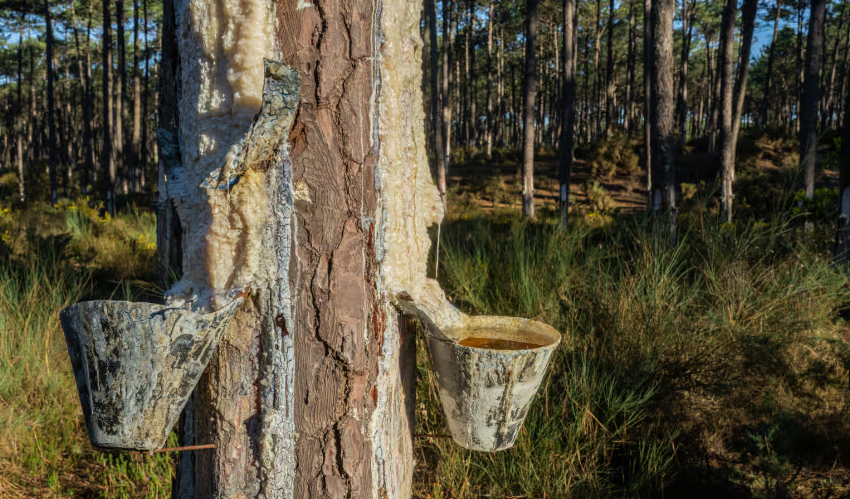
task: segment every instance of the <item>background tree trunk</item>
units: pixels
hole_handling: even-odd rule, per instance
[[[139,30],[139,0],[133,0],[134,13],[133,34],[133,122],[131,163],[133,176],[132,180],[132,184],[134,192],[142,192],[142,184],[141,179],[143,175],[143,169],[144,165],[141,161],[141,143],[142,111],[140,63]]]
[[[738,138],[746,93],[754,28],[758,5],[758,0],[744,0],[742,8],[742,27],[740,57],[738,76],[735,82],[733,103],[734,107],[731,150],[732,158],[732,177],[733,183],[735,178],[735,167]]]
[[[800,111],[801,128],[800,141],[800,154],[801,168],[805,173],[805,183],[806,197],[811,200],[814,195],[815,170],[817,150],[817,121],[819,94],[819,75],[824,37],[825,0],[812,0],[808,35],[803,96]]]
[[[768,54],[768,59],[766,72],[765,91],[762,103],[761,116],[761,123],[762,127],[767,127],[768,123],[768,114],[769,98],[772,79],[776,45],[779,31],[779,23],[781,18],[782,6],[783,0],[777,0],[775,5],[776,11],[772,39]]]
[[[720,45],[718,55],[718,68],[721,93],[718,104],[719,109],[721,148],[720,154],[721,172],[721,192],[723,219],[730,224],[732,220],[732,202],[733,198],[732,187],[734,167],[733,107],[734,65],[734,46],[735,20],[737,8],[737,0],[724,0],[724,8],[722,16],[720,38]]]
[[[673,21],[675,13],[675,0],[654,0],[652,4],[651,17],[652,26],[653,60],[651,75],[651,94],[652,98],[651,117],[651,157],[653,206],[657,212],[662,213],[668,218],[670,242],[676,243],[675,159],[674,140],[674,121],[675,101],[673,79]]]
[[[534,131],[536,84],[536,54],[535,49],[538,23],[537,0],[527,0],[527,18],[526,51],[524,74],[523,105],[523,137],[522,198],[523,216],[527,218],[533,218],[535,214],[534,197]]]
[[[102,55],[103,65],[103,76],[102,80],[103,90],[103,107],[102,111],[103,147],[101,159],[102,168],[107,168],[107,199],[106,208],[108,213],[114,217],[116,213],[115,195],[116,170],[112,150],[113,111],[112,106],[112,74],[111,43],[111,27],[110,0],[103,0],[102,6],[103,22]]]
[[[630,0],[629,5],[628,47],[627,60],[626,91],[625,114],[624,129],[627,135],[631,136],[635,117],[634,103],[635,81],[635,66],[636,40],[635,17],[634,9],[635,5],[635,0]]]
[[[850,147],[842,147],[839,159],[840,178],[839,193],[839,209],[833,258],[834,263],[841,265],[847,265],[850,261]],[[850,114],[850,97],[844,101],[844,120],[842,132],[842,144],[850,144],[850,119],[847,119]],[[850,86],[850,77],[844,84]]]
[[[431,93],[433,114],[435,121],[433,126],[435,139],[437,180],[437,184],[444,207],[445,207],[446,181],[446,160],[443,143],[443,126],[442,115],[446,107],[440,103],[439,76],[439,52],[437,40],[437,29],[436,0],[425,0],[425,6],[429,18],[430,40],[430,75],[432,92]]]
[[[55,111],[54,78],[54,66],[53,55],[54,45],[52,23],[50,13],[49,0],[44,0],[44,14],[46,30],[46,51],[47,95],[47,111],[48,139],[50,190],[50,203],[55,205],[58,200],[58,194],[57,171],[61,166],[57,153],[56,136]]]
[[[614,70],[614,53],[613,49],[614,41],[614,30],[615,8],[614,0],[609,0],[609,6],[607,36],[607,46],[606,97],[606,128],[609,134],[613,132],[613,127],[616,123],[615,114],[615,93]]]
[[[564,25],[563,38],[564,42],[563,69],[564,73],[563,84],[563,125],[562,129],[563,141],[560,164],[559,183],[559,204],[560,224],[565,230],[568,226],[570,179],[571,168],[573,159],[574,140],[575,90],[575,77],[573,60],[575,56],[574,37],[574,20],[575,0],[564,0]]]
[[[486,154],[487,158],[492,158],[493,132],[493,104],[492,97],[493,75],[494,68],[493,61],[493,41],[494,19],[494,7],[493,0],[489,0],[488,13],[487,53],[488,51],[487,68],[486,111]]]
[[[643,163],[647,172],[647,180],[648,202],[647,206],[653,207],[653,177],[651,140],[652,134],[652,125],[651,121],[652,111],[652,88],[653,58],[653,45],[652,4],[652,0],[644,0],[644,119],[644,152]]]
[[[679,106],[679,128],[681,144],[683,149],[687,146],[688,90],[688,60],[690,48],[691,31],[693,26],[689,22],[688,18],[690,11],[688,7],[689,0],[682,0],[682,51],[680,71]]]

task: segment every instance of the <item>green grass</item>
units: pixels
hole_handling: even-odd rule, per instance
[[[77,301],[116,294],[125,299],[132,299],[135,291],[127,282],[94,281],[101,264],[99,255],[88,261],[78,250],[83,247],[104,249],[122,247],[121,254],[130,259],[125,268],[142,268],[150,261],[150,249],[130,247],[140,233],[152,238],[152,216],[131,211],[114,220],[104,221],[90,220],[83,210],[58,210],[43,208],[24,214],[6,214],[3,223],[15,236],[3,242],[5,248],[0,260],[0,470],[0,497],[65,497],[69,496],[135,498],[170,497],[171,463],[167,455],[112,455],[92,449],[88,441],[58,315],[61,309]],[[86,220],[89,230],[81,230],[80,219]]]
[[[805,230],[801,218],[741,219],[731,226],[717,222],[708,206],[682,214],[677,246],[670,246],[651,218],[616,216],[597,224],[580,222],[567,233],[558,231],[550,214],[525,224],[506,206],[488,220],[472,201],[458,204],[442,231],[440,281],[452,301],[466,313],[508,315],[541,320],[566,333],[513,449],[491,454],[466,451],[447,439],[417,439],[415,496],[432,498],[503,497],[692,497],[695,490],[708,491],[702,497],[728,497],[741,490],[755,497],[835,497],[847,493],[850,425],[847,418],[850,335],[845,320],[850,292],[845,271],[829,267],[829,224],[817,218],[813,231]],[[25,212],[0,212],[0,470],[0,497],[168,497],[172,466],[167,456],[111,455],[89,447],[57,314],[64,306],[87,298],[154,298],[155,220],[151,212],[130,207],[113,220],[105,217],[98,206],[81,199],[54,207],[35,205]],[[448,434],[424,346],[420,343],[416,433]]]
[[[681,242],[671,247],[651,219],[618,218],[615,225],[599,228],[580,226],[562,234],[550,219],[531,224],[515,220],[500,224],[482,218],[444,225],[442,235],[441,282],[451,300],[467,313],[520,316],[545,321],[566,334],[513,450],[490,454],[467,451],[446,440],[419,441],[416,449],[422,462],[416,485],[419,496],[564,497],[656,497],[675,489],[692,468],[705,474],[732,461],[742,478],[724,483],[762,493],[766,483],[783,483],[794,468],[763,464],[780,461],[759,454],[757,439],[745,436],[764,426],[776,425],[778,414],[786,414],[803,436],[831,431],[832,445],[802,440],[800,446],[784,448],[783,460],[814,470],[826,460],[840,463],[850,435],[845,413],[848,358],[843,339],[848,331],[838,313],[850,297],[845,274],[829,267],[827,247],[815,247],[795,219],[739,223],[736,227],[693,217],[681,227]],[[418,434],[447,433],[424,345],[420,345]],[[791,438],[780,429],[773,430],[774,448]],[[818,461],[806,458],[811,453],[822,455]]]

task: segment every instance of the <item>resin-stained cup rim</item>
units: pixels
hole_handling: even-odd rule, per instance
[[[503,352],[515,352],[532,351],[557,347],[562,339],[562,334],[548,324],[530,319],[505,316],[479,315],[481,316],[464,316],[460,323],[441,329],[442,338],[433,334],[432,330],[426,329],[434,338],[455,343],[457,347],[478,350],[491,350],[486,348],[463,345],[459,342],[473,335],[477,331],[486,332],[488,337],[496,333],[494,339],[498,339],[527,342],[537,344],[535,347],[519,349],[496,350]]]

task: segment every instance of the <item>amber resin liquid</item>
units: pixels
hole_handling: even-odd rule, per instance
[[[534,343],[510,340],[502,339],[478,337],[472,336],[460,341],[459,344],[465,346],[476,348],[481,348],[495,350],[521,350],[537,348],[543,345]]]

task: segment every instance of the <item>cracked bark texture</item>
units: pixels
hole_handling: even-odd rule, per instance
[[[430,243],[424,228],[442,218],[442,205],[428,168],[424,147],[419,22],[422,4],[417,0],[374,0],[273,2],[265,0],[175,0],[180,70],[179,99],[179,169],[168,178],[169,193],[182,225],[183,279],[169,291],[170,301],[203,308],[218,308],[236,293],[245,298],[196,390],[192,414],[187,417],[195,444],[215,443],[215,449],[195,453],[191,481],[181,472],[176,498],[401,498],[411,496],[415,354],[413,324],[393,304],[401,291],[432,306],[437,317],[454,316],[436,283],[425,278],[425,261]],[[262,56],[298,73],[297,109],[292,109],[285,136],[259,140],[262,130],[275,126],[267,105],[274,93],[267,69],[261,107],[253,81],[257,53],[247,47],[261,43]],[[245,28],[245,20],[226,19],[234,12],[261,27]],[[269,37],[255,35],[272,25]]]

